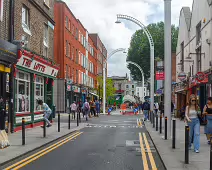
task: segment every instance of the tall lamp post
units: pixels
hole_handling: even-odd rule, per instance
[[[151,110],[153,110],[154,102],[154,42],[152,37],[150,33],[147,28],[146,28],[144,24],[143,24],[138,20],[132,17],[125,15],[118,14],[117,17],[117,21],[114,23],[121,23],[120,19],[123,19],[128,20],[133,22],[139,26],[143,29],[145,34],[147,35],[149,42],[150,46],[150,50],[151,64],[151,77],[150,75],[151,82],[151,86],[150,90],[151,96],[150,94],[151,102]]]
[[[171,0],[164,0],[164,6],[165,14],[164,12],[165,27],[164,38],[165,42],[164,46],[165,56],[165,91],[164,100],[165,116],[167,116],[168,120],[168,133],[168,137],[171,137],[171,103],[172,95],[171,97],[172,75],[172,67],[171,48]]]
[[[131,61],[127,61],[128,64],[132,64],[136,66],[140,71],[142,75],[142,81],[143,95],[143,100],[144,98],[144,80],[145,82],[144,77],[144,73],[141,67],[136,63]]]
[[[109,58],[110,60],[111,56],[113,56],[115,53],[123,51],[125,52],[125,48],[120,48],[118,49],[117,49],[111,52],[108,56],[106,62],[103,63],[103,114],[106,114],[105,110],[106,98],[106,64]]]

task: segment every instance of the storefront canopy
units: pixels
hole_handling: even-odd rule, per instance
[[[123,102],[128,102],[126,101],[136,103],[136,100],[133,96],[129,95],[125,95],[123,99]]]

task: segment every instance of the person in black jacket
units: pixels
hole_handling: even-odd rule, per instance
[[[0,130],[4,130],[5,128],[5,119],[6,115],[5,108],[5,104],[3,100],[3,98],[1,95],[0,100]]]
[[[164,104],[162,100],[159,105],[160,114],[161,114],[163,118],[164,116]]]

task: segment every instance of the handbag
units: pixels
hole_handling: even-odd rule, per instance
[[[202,114],[197,114],[198,118],[200,122],[200,125],[203,126],[207,125],[207,120],[205,116],[202,116]]]

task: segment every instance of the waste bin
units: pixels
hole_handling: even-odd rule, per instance
[[[52,108],[52,117],[55,118],[56,106],[57,105],[53,105]]]

